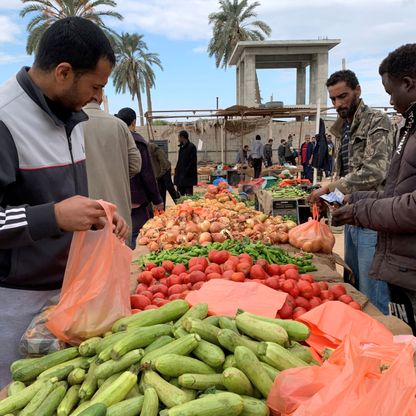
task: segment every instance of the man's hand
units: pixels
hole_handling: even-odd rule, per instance
[[[125,220],[116,212],[115,211],[113,218],[113,231],[117,238],[124,242],[127,238],[129,233],[129,228]]]
[[[345,224],[356,225],[356,222],[353,214],[353,210],[354,204],[347,204],[333,211],[332,212],[332,225],[336,226],[340,226]]]
[[[93,226],[98,229],[102,229],[104,225],[103,219],[107,216],[101,205],[95,200],[82,196],[78,195],[66,199],[54,205],[55,216],[58,227],[62,230],[67,231],[84,231],[88,230]]]
[[[327,194],[330,192],[328,187],[326,186],[320,188],[315,190],[309,195],[307,199],[309,203],[315,203],[320,202],[320,196]]]

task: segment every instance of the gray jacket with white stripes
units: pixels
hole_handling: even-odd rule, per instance
[[[84,112],[66,113],[45,97],[42,92],[32,81],[27,72],[28,68],[23,68],[19,73],[0,88],[0,286],[18,289],[35,290],[53,290],[61,287],[70,245],[72,233],[62,231],[58,228],[54,213],[54,203],[75,195],[88,195],[82,127],[78,124],[88,119]]]

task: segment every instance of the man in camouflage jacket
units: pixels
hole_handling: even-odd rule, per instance
[[[355,74],[349,70],[341,70],[331,75],[326,84],[330,98],[339,115],[338,119],[331,130],[337,141],[335,158],[336,166],[336,180],[312,193],[309,200],[316,203],[321,195],[331,192],[337,188],[346,195],[358,191],[378,191],[383,188],[393,149],[393,129],[387,115],[366,106],[361,98],[361,89]],[[344,232],[345,261],[354,273],[356,287],[369,297],[370,301],[378,307],[383,313],[387,314],[389,298],[387,284],[382,281],[368,278],[369,270],[373,260],[377,238],[377,233],[369,229],[347,225]]]

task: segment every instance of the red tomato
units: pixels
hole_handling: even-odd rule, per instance
[[[143,295],[131,295],[130,297],[131,307],[135,309],[142,309],[142,310],[147,306],[151,304],[151,300],[147,297]]]
[[[292,280],[285,280],[281,286],[281,290],[282,290],[287,293],[289,293],[295,286]]]
[[[215,279],[220,279],[222,278],[222,274],[214,272],[210,273],[206,276],[207,281],[208,280]]]
[[[145,270],[149,271],[153,269],[154,267],[158,267],[157,266],[155,263],[151,262],[150,262],[146,264],[145,269]]]
[[[158,280],[162,278],[166,277],[166,272],[164,268],[162,267],[156,267],[151,270],[151,272],[153,277]]]
[[[169,286],[168,293],[169,297],[174,294],[179,294],[183,292],[186,288],[187,287],[181,284],[176,284],[170,287]]]
[[[300,294],[300,292],[297,286],[295,286],[291,291],[290,289],[289,294],[295,298],[299,296]]]
[[[347,304],[351,303],[353,300],[353,299],[350,295],[344,294],[345,295],[341,295],[338,299],[340,301]]]
[[[250,270],[250,277],[253,279],[266,279],[267,277],[265,271],[261,265],[257,264],[255,265],[253,265]]]
[[[334,295],[337,300],[340,296],[341,296],[346,294],[346,290],[344,286],[341,284],[338,284],[331,286],[329,289]]]
[[[146,306],[145,310],[154,309],[158,309],[158,306],[157,306],[153,304]]]
[[[235,272],[231,275],[230,279],[233,281],[238,282],[243,282],[245,281],[245,277],[244,273],[240,272]]]
[[[153,293],[149,291],[142,291],[140,294],[144,296],[145,296],[151,300],[153,299]]]
[[[327,290],[321,290],[320,298],[323,300],[334,300],[335,298],[334,294],[331,291]]]
[[[299,280],[299,274],[297,270],[295,269],[289,269],[284,272],[286,278],[289,279]]]
[[[157,283],[152,286],[149,287],[149,291],[154,294],[158,292],[160,292],[166,295],[167,295],[168,291],[168,287],[162,284],[158,283]]]
[[[319,297],[313,296],[315,297],[312,297],[309,301],[311,308],[312,309],[320,305],[321,305],[322,301]]]
[[[321,289],[318,283],[315,282],[311,284],[312,288],[313,294],[315,297],[320,297]]]
[[[131,312],[131,314],[135,314],[140,312],[143,310],[139,309],[132,309]]]
[[[248,276],[250,272],[251,266],[248,262],[242,262],[237,264],[236,269],[237,272],[241,272],[244,273],[245,276]]]
[[[292,269],[298,270],[298,266],[293,264],[287,264],[285,265],[280,265],[281,273],[285,273],[287,270]]]
[[[278,312],[280,316],[281,319],[290,319],[292,316],[293,309],[291,305],[286,301],[282,307]]]
[[[250,255],[246,253],[243,253],[238,256],[238,257],[242,263],[245,262],[249,263],[251,265],[253,264],[253,260]]]
[[[139,283],[136,288],[136,293],[139,294],[143,291],[147,290],[148,288],[149,287],[145,284],[141,283]]]
[[[177,275],[172,274],[167,278],[166,279],[166,286],[169,287],[175,284],[180,284],[182,283],[182,279]]]
[[[155,297],[153,300],[153,305],[155,305],[159,307],[164,305],[165,304],[169,302],[169,300],[163,298]]]
[[[208,254],[208,260],[212,263],[216,263],[216,257],[218,253],[218,250],[211,250]]]
[[[163,267],[164,268],[166,272],[171,273],[173,269],[175,266],[173,262],[169,260],[165,260],[164,262],[163,260],[161,267]]]
[[[233,262],[236,266],[240,261],[240,259],[236,256],[230,256],[228,260],[226,261],[230,261]]]
[[[204,272],[200,271],[194,271],[189,274],[189,279],[190,283],[194,284],[198,282],[202,282],[206,281],[206,276]]]
[[[265,280],[265,284],[271,288],[277,290],[279,289],[279,283],[278,278],[274,277],[270,277],[266,279]]]
[[[314,277],[312,275],[308,274],[301,274],[300,277],[301,280],[304,280],[309,282],[312,283],[314,282]]]
[[[176,275],[180,275],[182,273],[186,272],[186,268],[185,265],[181,264],[176,264],[172,270],[171,272],[171,276],[172,274]]]
[[[237,265],[232,261],[228,260],[224,263],[223,268],[224,272],[225,271],[229,270],[236,271],[236,269]]]
[[[281,270],[279,265],[275,264],[268,264],[266,268],[267,273],[272,276],[275,275],[279,275],[281,274]]]
[[[150,285],[153,279],[153,276],[151,272],[149,271],[145,271],[139,274],[137,279],[139,283],[142,283],[147,285],[148,286]]]
[[[196,265],[198,264],[202,266],[204,268],[201,270],[205,270],[208,265],[208,262],[206,258],[204,257],[194,257],[190,259],[188,267],[191,268]]]
[[[349,307],[350,306],[355,309],[360,310],[361,310],[361,307],[357,302],[353,301],[349,303]]]
[[[270,264],[266,261],[268,260],[263,259],[259,259],[256,261],[256,265],[258,265],[264,269],[265,271],[266,269],[269,265]]]
[[[165,299],[166,297],[166,295],[165,294],[161,292],[156,292],[158,293],[155,293],[153,297],[153,302],[155,298]]]
[[[319,286],[321,290],[328,290],[329,287],[327,282],[321,281],[317,282],[317,283]]]
[[[204,267],[202,264],[197,264],[189,268],[188,273],[189,275],[191,272],[198,271],[204,272],[205,268]]]
[[[174,300],[181,299],[181,295],[180,293],[176,293],[169,296],[169,301]]]
[[[305,298],[301,296],[297,296],[299,297],[295,298],[295,303],[297,307],[301,307],[307,310],[311,309],[311,306],[309,301]]]
[[[229,271],[225,271],[222,275],[223,279],[230,280],[231,277],[234,272],[233,270],[227,270]]]
[[[207,275],[211,273],[217,273],[221,274],[222,272],[221,268],[218,264],[212,263],[205,269],[205,272]]]
[[[217,252],[214,263],[220,264],[224,264],[229,258],[230,257],[230,253],[229,252],[225,250],[220,250],[222,251]]]
[[[297,307],[293,310],[293,314],[292,319],[296,319],[295,320],[302,315],[308,311],[302,307]]]
[[[293,307],[295,307],[295,299],[292,295],[288,294],[286,298],[286,302],[287,302]]]
[[[193,285],[191,288],[191,290],[198,290],[202,287],[205,282],[204,281],[200,281],[194,284]]]

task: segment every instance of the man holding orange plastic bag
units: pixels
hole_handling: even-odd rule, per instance
[[[48,300],[60,291],[73,231],[87,230],[92,227],[103,228],[105,211],[97,201],[88,198],[83,137],[79,123],[88,118],[81,110],[106,83],[115,63],[115,56],[107,37],[94,23],[79,17],[71,17],[57,21],[46,30],[38,45],[34,65],[30,68],[24,68],[13,78],[0,88],[0,302],[2,309],[0,323],[0,389],[10,380],[9,364],[19,357],[18,346],[21,337],[32,320],[40,311]],[[115,234],[123,240],[129,231],[124,220],[115,214],[113,227]]]
[[[338,189],[344,194],[359,191],[378,191],[382,189],[391,157],[393,138],[393,129],[387,115],[366,106],[361,98],[361,88],[355,73],[349,70],[342,70],[332,74],[326,82],[330,98],[339,116],[331,130],[337,139],[336,162],[336,180],[312,193],[308,199],[312,202],[319,202],[320,196]],[[345,262],[353,272],[356,280],[354,284],[363,293],[386,315],[388,312],[389,293],[387,285],[382,281],[369,278],[369,270],[374,256],[377,237],[377,233],[366,228],[347,225],[344,231],[344,242]]]

